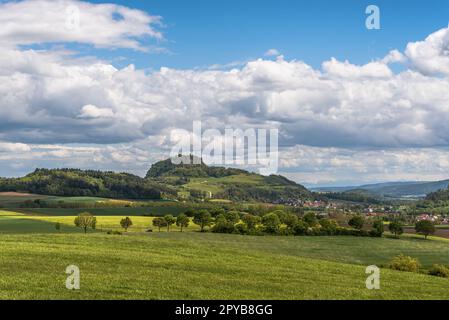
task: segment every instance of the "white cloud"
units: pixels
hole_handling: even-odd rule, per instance
[[[449,26],[431,34],[423,41],[413,42],[408,44],[405,53],[409,59],[413,68],[427,75],[449,75]]]
[[[396,50],[392,50],[380,61],[385,64],[398,63],[404,63],[406,62],[406,58],[402,53],[395,49]]]
[[[154,27],[160,24],[160,17],[150,15],[144,12],[113,4],[95,4],[74,0],[62,0],[58,1],[48,0],[26,0],[17,2],[7,2],[0,5],[0,46],[21,45],[26,45],[46,43],[71,42],[83,43],[105,48],[130,48],[138,50],[146,49],[135,38],[150,37],[162,40],[162,34]]]
[[[361,150],[344,148],[322,148],[300,145],[283,150],[280,164],[284,174],[298,181],[309,184],[327,184],[335,182],[352,185],[375,182],[396,181],[425,181],[444,180],[449,178],[449,148],[440,149],[430,148],[413,148]]]
[[[392,72],[386,64],[381,62],[371,62],[367,64],[360,66],[354,65],[348,62],[349,61],[341,62],[334,58],[329,61],[325,61],[322,66],[324,71],[330,76],[337,77],[359,80],[365,78],[389,78],[392,76]]]
[[[114,116],[114,114],[112,110],[108,108],[100,108],[90,104],[82,107],[80,117],[83,118],[109,118]]]
[[[0,21],[5,27],[0,32],[2,51],[0,58],[0,145],[0,160],[3,165],[15,158],[28,167],[37,165],[109,168],[143,173],[151,161],[162,158],[172,149],[171,129],[191,129],[193,121],[202,120],[204,129],[213,128],[223,130],[225,126],[242,129],[251,128],[280,128],[283,166],[305,173],[301,179],[313,180],[313,176],[330,180],[353,176],[375,179],[383,177],[412,177],[414,171],[428,177],[444,176],[447,166],[447,153],[440,149],[449,147],[449,76],[449,63],[446,56],[447,29],[437,32],[422,42],[409,44],[404,54],[394,49],[381,60],[361,65],[335,59],[323,62],[322,69],[315,69],[300,60],[286,61],[282,56],[275,59],[259,59],[212,70],[181,70],[165,68],[149,73],[131,66],[119,69],[109,63],[93,58],[76,58],[64,49],[42,51],[18,48],[18,44],[76,41],[102,47],[142,48],[141,36],[162,37],[153,27],[160,20],[142,12],[114,5],[95,5],[83,2],[67,1],[55,2],[38,0],[0,4]],[[59,25],[64,22],[64,6],[74,3],[80,7],[81,19],[80,33],[73,34]],[[410,62],[411,68],[395,74],[388,64]],[[73,146],[73,144],[96,144],[92,148]],[[124,19],[113,19],[113,12],[119,12]],[[40,11],[42,19],[29,21]]]
[[[30,146],[29,146],[26,144],[20,143],[16,143],[0,142],[0,153],[6,152],[8,153],[13,152],[11,153],[20,152],[27,152],[31,150]]]
[[[273,49],[269,49],[265,54],[265,56],[277,56],[281,55],[280,51],[276,50],[278,49],[271,48]]]

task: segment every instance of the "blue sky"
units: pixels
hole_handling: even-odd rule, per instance
[[[173,54],[141,54],[130,50],[114,52],[102,52],[101,55],[108,56],[120,55],[128,57],[129,61],[115,62],[122,65],[130,61],[142,68],[157,68],[164,66],[175,68],[191,68],[249,60],[260,57],[270,48],[276,48],[288,59],[302,60],[315,67],[319,67],[322,62],[332,57],[342,60],[347,59],[356,64],[362,64],[384,56],[392,49],[403,49],[408,42],[421,40],[434,31],[448,26],[449,2],[444,0],[420,1],[401,0],[387,1],[344,0],[340,1],[330,0],[303,1],[297,0],[248,0],[244,1],[234,0],[221,1],[199,0],[188,1],[172,0],[150,0],[148,1],[117,1],[117,3],[147,11],[151,14],[162,16],[165,26],[162,30],[166,38],[166,42],[159,42],[159,46],[167,48]],[[365,8],[372,3],[380,7],[381,13],[381,30],[377,31],[365,29]],[[92,1],[100,4],[106,1]]]
[[[21,176],[37,168],[71,167],[121,171],[144,175],[152,163],[168,157],[176,141],[190,136],[179,132],[191,131],[193,122],[201,121],[204,129],[279,129],[279,173],[306,185],[351,185],[390,181],[441,180],[449,178],[449,4],[447,0],[432,1],[334,1],[256,1],[216,0],[176,1],[172,0],[128,1],[30,0],[0,1],[0,25],[6,26],[0,34],[0,176]],[[367,5],[377,5],[380,11],[381,30],[368,30],[365,26]]]

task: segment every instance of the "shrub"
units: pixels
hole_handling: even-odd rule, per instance
[[[308,229],[308,225],[302,220],[298,220],[297,224],[295,225],[293,230],[295,235],[300,236],[306,235],[306,233]]]
[[[263,216],[262,219],[262,224],[263,224],[265,228],[265,232],[274,234],[278,232],[281,222],[277,214],[273,213],[269,213],[269,214]]]
[[[287,214],[283,217],[283,221],[282,221],[287,227],[290,235],[292,233],[295,227],[298,222],[298,218],[296,215],[292,214]]]
[[[234,226],[236,232],[243,235],[244,234],[248,234],[248,229],[246,224],[242,223],[239,223],[235,225],[235,228]]]
[[[364,222],[364,218],[362,216],[358,215],[357,215],[353,217],[348,221],[349,226],[350,226],[356,229],[361,230],[363,228]]]
[[[368,231],[355,229],[350,228],[338,227],[336,230],[336,235],[349,236],[365,237],[369,237],[370,235],[370,233]]]
[[[260,222],[260,218],[261,217],[250,214],[247,214],[242,217],[242,221],[246,224],[248,230],[254,230],[256,227]]]
[[[327,235],[327,231],[319,226],[315,226],[315,227],[308,228],[306,235],[311,236],[323,236]]]
[[[222,214],[221,214],[216,217],[214,226],[212,227],[211,231],[215,233],[234,233],[235,231],[234,223],[228,221],[224,215]]]
[[[418,272],[421,266],[418,260],[409,256],[401,255],[399,255],[391,260],[388,266],[389,266],[390,269],[394,270],[410,272]]]
[[[327,219],[321,219],[319,222],[322,228],[322,232],[326,233],[324,234],[327,235],[335,235],[337,230],[338,226],[337,222],[335,220]]]
[[[317,225],[318,223],[318,221],[315,214],[311,212],[307,213],[306,213],[303,218],[304,221],[309,227],[313,227]]]
[[[449,268],[443,265],[435,264],[434,264],[428,273],[431,275],[440,277],[449,278]]]
[[[238,223],[240,220],[240,216],[238,212],[236,211],[230,211],[224,214],[224,215],[227,221],[234,224]]]
[[[111,230],[107,231],[107,234],[110,235],[122,235],[122,233],[118,231],[114,231]]]

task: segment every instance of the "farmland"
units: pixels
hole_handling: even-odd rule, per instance
[[[312,245],[304,242],[305,238],[282,239],[278,237],[248,238],[240,236],[174,232],[145,235],[113,236],[100,233],[87,235],[66,233],[62,234],[2,235],[0,239],[1,260],[0,271],[3,276],[0,282],[0,298],[28,299],[236,299],[410,299],[449,298],[447,287],[449,280],[423,275],[386,270],[382,270],[382,290],[370,291],[364,287],[366,263],[375,260],[385,261],[387,256],[366,258],[356,252],[366,244],[346,249],[344,256],[337,259],[345,262],[332,261],[335,257],[319,258]],[[73,292],[64,288],[65,267],[71,264],[79,265],[81,272],[81,290]],[[334,242],[333,238],[323,239],[320,248]],[[392,239],[376,246],[393,245]],[[346,239],[346,245],[353,243],[353,239]],[[388,255],[399,249],[390,249]],[[417,252],[424,248],[416,247]]]
[[[141,231],[151,225],[152,217],[132,216],[135,225],[125,235],[107,235],[101,231],[85,234],[73,226],[73,216],[38,216],[2,210],[0,214],[0,249],[2,253],[0,271],[4,276],[0,282],[0,298],[7,299],[223,299],[412,299],[449,298],[449,294],[446,290],[449,280],[417,274],[382,269],[382,290],[371,291],[364,288],[365,266],[373,264],[383,266],[393,257],[401,253],[417,257],[426,268],[435,263],[444,263],[449,260],[449,247],[447,241],[440,239],[425,241],[418,237],[410,236],[399,239],[383,238],[379,239],[344,237],[283,237],[275,236],[257,237],[193,232],[199,228],[192,224],[186,232],[180,233],[175,227],[171,233],[163,232],[145,233]],[[74,292],[64,288],[65,268],[68,264],[78,264],[82,273],[82,289]],[[120,216],[98,216],[98,224],[107,227],[118,227]],[[54,229],[55,222],[60,222],[62,226],[60,232]]]
[[[419,259],[425,272],[434,264],[446,264],[449,259],[449,240],[433,237],[426,241],[415,235],[405,235],[396,240],[387,235],[382,238],[339,236],[311,237],[279,236],[248,236],[199,232],[199,226],[190,221],[190,225],[182,233],[174,224],[169,232],[163,227],[160,232],[152,224],[154,217],[166,214],[178,214],[186,209],[181,205],[152,202],[148,207],[36,208],[14,208],[20,201],[42,199],[59,203],[94,203],[114,201],[109,199],[85,197],[49,197],[32,195],[0,194],[0,204],[5,208],[0,210],[0,271],[3,276],[0,281],[0,299],[449,299],[447,288],[449,280],[424,274],[394,271],[386,268],[389,261],[400,253]],[[73,263],[81,269],[81,291],[70,291],[65,288],[65,268]],[[381,267],[381,290],[370,291],[365,288],[365,269],[369,264]],[[82,211],[89,211],[97,217],[97,229],[85,233],[74,225],[74,218]],[[120,220],[128,215],[134,223],[126,233],[120,225]],[[121,232],[121,234],[106,234],[108,230]],[[55,229],[56,223],[60,224],[60,230]]]

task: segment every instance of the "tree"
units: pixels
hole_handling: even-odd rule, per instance
[[[235,230],[235,225],[233,222],[229,222],[223,214],[219,214],[216,218],[215,220],[215,224],[212,228],[212,232],[219,233],[233,233]]]
[[[266,232],[271,233],[277,233],[279,229],[281,222],[278,215],[274,213],[270,213],[265,215],[262,217],[262,224],[264,225],[265,229]]]
[[[201,227],[201,232],[204,232],[204,228],[209,226],[212,224],[213,220],[211,214],[206,210],[199,210],[194,216],[193,222]]]
[[[188,217],[194,217],[194,213],[195,214],[193,210],[191,209],[187,209],[189,210],[186,210],[184,214]]]
[[[225,214],[225,210],[222,208],[215,208],[210,211],[212,212],[210,212],[213,217],[217,217],[219,215],[223,214],[223,215]],[[193,218],[193,215],[192,216]]]
[[[285,222],[288,216],[288,214],[284,211],[279,209],[272,212],[272,213],[277,215],[279,218],[281,223],[287,223]]]
[[[84,232],[87,233],[87,229],[90,228],[94,230],[95,230],[96,226],[96,221],[97,223],[96,217],[94,217],[91,213],[87,212],[82,212],[84,213],[81,213],[75,218],[74,223],[77,227],[84,229]]]
[[[397,238],[404,232],[403,227],[399,221],[394,221],[389,224],[389,231],[394,234]]]
[[[190,222],[189,216],[188,218],[187,215],[183,214],[181,214],[177,217],[176,222],[176,226],[177,224],[178,228],[179,226],[182,233],[184,227],[187,228]]]
[[[318,223],[318,221],[315,214],[311,212],[304,214],[303,220],[309,227],[313,227],[317,225]]]
[[[238,212],[236,211],[230,211],[224,214],[225,217],[228,222],[234,224],[238,223],[240,220],[240,216]]]
[[[418,221],[415,225],[415,229],[418,234],[421,234],[425,236],[425,240],[431,234],[435,233],[435,226],[433,223],[433,222],[426,220],[420,220],[422,221]]]
[[[307,234],[308,228],[308,224],[306,223],[301,219],[300,218],[294,228],[294,231],[295,235],[302,236]]]
[[[295,226],[298,222],[298,218],[296,215],[292,214],[286,214],[283,222],[287,227],[290,231],[293,231]]]
[[[120,223],[121,227],[125,229],[125,232],[127,232],[128,228],[132,226],[133,225],[132,220],[128,217],[125,218],[120,221]]]
[[[348,222],[349,226],[350,226],[356,229],[360,230],[363,228],[364,224],[364,218],[360,215],[355,215],[357,216],[353,216]]]
[[[261,217],[250,214],[247,214],[242,217],[242,221],[246,224],[248,230],[254,230],[256,227],[260,222],[260,218]]]
[[[161,229],[161,228],[166,226],[166,222],[164,218],[159,217],[155,217],[157,218],[154,218],[152,224],[153,222],[153,226],[157,227],[160,233]]]
[[[166,215],[164,218],[164,219],[166,223],[167,228],[167,232],[171,231],[170,230],[170,226],[174,224],[176,222],[176,218],[173,217],[173,215]]]
[[[382,237],[382,236],[384,232],[384,226],[383,221],[379,220],[377,220],[373,222],[372,229],[370,232],[371,236],[376,237]]]
[[[333,235],[336,233],[338,226],[337,222],[335,220],[329,219],[320,219],[319,222],[323,230],[325,230],[329,235]]]

